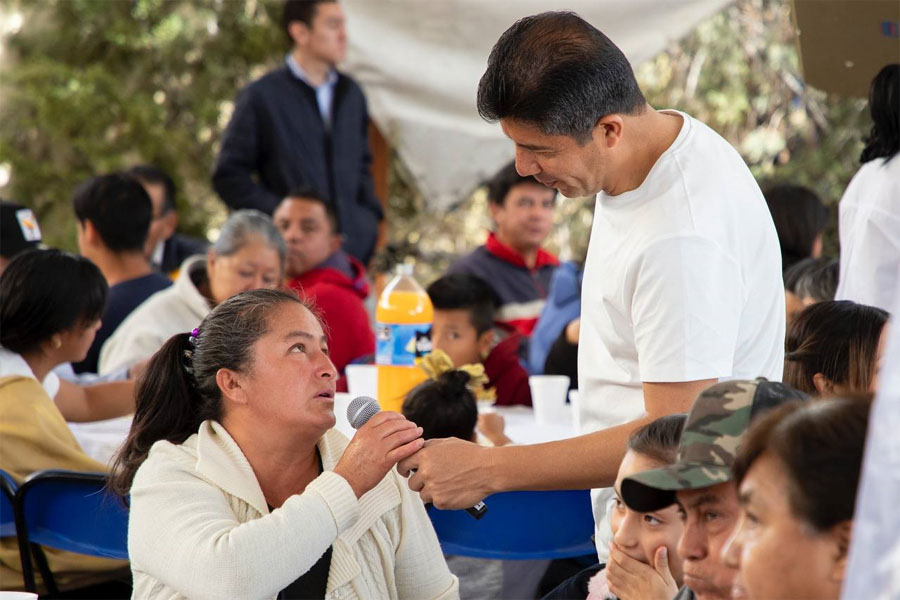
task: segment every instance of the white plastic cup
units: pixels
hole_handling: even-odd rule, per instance
[[[529,377],[529,381],[536,424],[543,425],[564,422],[568,415],[568,409],[566,405],[566,401],[570,380],[568,376],[560,375],[534,375]]]
[[[345,367],[349,394],[353,397],[366,396],[377,398],[378,385],[377,384],[377,365],[350,364]]]

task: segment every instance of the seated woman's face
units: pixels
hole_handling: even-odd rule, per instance
[[[842,581],[846,548],[840,548],[848,539],[841,540],[841,531],[818,533],[809,525],[796,517],[790,507],[787,494],[791,484],[780,462],[771,455],[764,453],[750,468],[741,484],[739,492],[743,508],[741,520],[729,545],[725,549],[725,560],[740,568],[738,580],[747,598],[754,599],[787,598],[838,598]]]
[[[255,424],[260,426],[262,431],[284,426],[296,431],[300,428],[307,429],[317,437],[335,425],[334,398],[337,373],[329,358],[326,337],[318,320],[306,307],[296,302],[285,302],[268,317],[268,331],[253,344],[253,365],[238,375],[242,396]]]
[[[670,573],[680,586],[682,582],[682,561],[677,551],[677,546],[683,530],[683,524],[676,504],[660,510],[646,513],[635,511],[627,507],[621,499],[621,483],[623,479],[637,473],[665,466],[658,461],[630,450],[625,455],[621,463],[615,484],[615,495],[614,504],[610,513],[610,521],[615,543],[629,556],[646,564],[652,564],[652,558],[659,547],[663,546],[667,548]]]
[[[282,267],[277,251],[259,238],[253,238],[231,256],[222,256],[211,253],[207,266],[212,300],[217,304],[241,292],[257,289],[276,289],[281,283]]]
[[[98,330],[102,324],[99,319],[88,324],[78,324],[69,329],[58,334],[61,344],[59,348],[59,356],[64,359],[63,362],[80,362],[85,358]]]

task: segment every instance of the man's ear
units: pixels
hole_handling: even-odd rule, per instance
[[[164,224],[164,229],[161,238],[163,240],[167,240],[176,232],[178,221],[178,216],[176,210],[171,210],[161,217]]]
[[[306,24],[301,21],[293,21],[288,26],[288,32],[295,46],[305,46],[308,42],[310,35],[310,29]]]
[[[223,400],[242,405],[248,404],[248,400],[245,391],[242,386],[242,382],[240,374],[229,369],[221,368],[216,372],[216,382],[222,394]]]
[[[333,253],[337,251],[342,247],[343,237],[340,233],[335,232],[330,236],[329,245],[330,253],[334,254]]]
[[[813,384],[817,391],[817,395],[821,397],[830,396],[834,394],[834,383],[822,373],[820,372],[813,375]]]
[[[623,116],[613,113],[604,116],[597,120],[597,122],[592,133],[595,143],[599,143],[603,148],[612,149],[621,141],[624,125]]]
[[[834,549],[835,561],[830,575],[832,580],[839,583],[844,580],[849,559],[849,552],[852,535],[852,520],[846,520],[834,526],[829,533],[834,544]]]
[[[82,229],[83,240],[88,244],[94,247],[100,239],[99,233],[91,221],[86,219],[79,224]]]
[[[496,227],[497,221],[497,216],[504,208],[502,204],[494,203],[496,202],[489,201],[488,204],[489,214]]]

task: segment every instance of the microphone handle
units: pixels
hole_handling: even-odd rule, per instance
[[[485,515],[487,511],[487,505],[482,501],[476,504],[475,506],[464,509],[467,513],[477,520],[479,520]]]

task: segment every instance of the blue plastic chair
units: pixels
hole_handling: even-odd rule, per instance
[[[101,473],[88,473],[59,470],[47,470],[34,473],[23,482],[18,491],[20,535],[33,547],[39,545],[87,555],[110,558],[127,559],[127,535],[128,511],[121,498],[105,490],[106,475]],[[23,554],[23,573],[27,590],[34,591],[33,571],[26,567],[27,553]],[[38,560],[45,582],[53,595],[56,586],[49,569]]]
[[[594,531],[594,523],[589,490],[566,490],[562,491],[526,491],[495,494],[485,499],[488,510],[481,520],[476,520],[464,511],[441,511],[429,505],[428,513],[445,554],[483,558],[511,560],[568,558],[593,554],[597,551],[591,538]]]
[[[15,510],[15,498],[18,486],[13,478],[6,471],[0,470],[0,488],[2,488],[2,494],[0,494],[0,537],[16,537]]]

